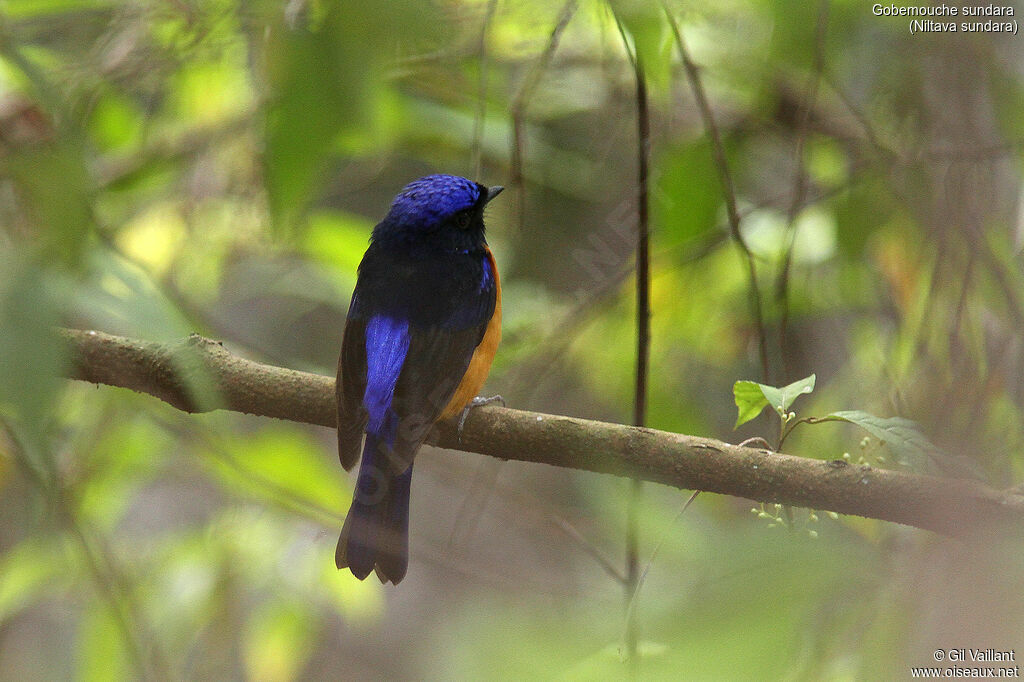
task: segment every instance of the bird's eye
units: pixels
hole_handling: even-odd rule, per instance
[[[461,229],[465,229],[469,227],[471,220],[471,215],[467,212],[463,212],[456,215],[455,220],[457,227]]]

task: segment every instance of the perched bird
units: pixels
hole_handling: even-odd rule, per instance
[[[484,206],[503,190],[502,186],[488,188],[463,177],[430,174],[409,184],[397,195],[384,219],[374,228],[368,248],[360,264],[345,327],[336,383],[339,458],[347,471],[358,461],[363,432],[362,459],[352,504],[344,524],[336,552],[337,568],[347,567],[362,580],[374,569],[382,583],[399,583],[407,572],[410,493],[413,458],[435,422],[455,416],[472,404],[488,373],[501,336],[501,293],[497,266],[485,240]]]

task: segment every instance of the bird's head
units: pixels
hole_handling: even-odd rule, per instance
[[[387,215],[374,229],[373,240],[398,246],[453,251],[466,251],[479,248],[485,244],[483,213],[485,205],[502,191],[503,187],[497,186],[489,188],[465,178],[451,175],[429,175],[409,183],[394,199]]]

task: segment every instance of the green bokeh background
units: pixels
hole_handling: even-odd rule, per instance
[[[633,257],[637,204],[636,101],[628,48],[644,59],[651,102],[652,333],[649,426],[736,441],[756,435],[776,439],[778,422],[764,416],[734,431],[733,382],[764,379],[746,263],[730,234],[716,165],[665,14],[658,3],[447,0],[374,3],[258,0],[1,0],[0,5],[0,677],[7,679],[614,679],[632,674],[621,655],[625,626],[623,588],[591,555],[622,565],[629,484],[615,478],[424,448],[416,464],[409,578],[393,589],[334,570],[332,552],[352,490],[327,430],[224,412],[188,416],[144,395],[57,379],[67,360],[53,329],[58,324],[169,342],[196,331],[256,360],[332,375],[357,265],[372,227],[404,183],[429,172],[452,172],[510,189],[487,210],[488,235],[504,278],[504,340],[487,388],[519,408],[622,422],[630,420],[635,356]],[[800,417],[851,409],[913,419],[930,441],[999,489],[1024,479],[1024,229],[1021,218],[1024,64],[1021,37],[999,33],[910,34],[908,17],[876,17],[867,3],[736,1],[714,4],[668,2],[699,70],[721,132],[746,240],[755,256],[768,352],[767,382],[780,386],[815,372],[816,390],[793,404]],[[752,502],[704,494],[680,517],[688,493],[648,484],[639,507],[640,557],[648,576],[636,599],[641,679],[902,680],[940,648],[1024,649],[1024,553],[1014,537],[953,540],[891,524],[795,509],[790,530]],[[800,426],[785,444],[791,454],[915,469],[850,425]],[[571,15],[555,47],[550,37],[568,7]]]

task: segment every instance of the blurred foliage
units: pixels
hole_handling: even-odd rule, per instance
[[[393,591],[335,570],[331,556],[352,484],[336,463],[330,432],[232,414],[186,416],[145,396],[57,380],[65,352],[51,330],[60,323],[165,342],[197,330],[262,361],[332,374],[355,272],[370,230],[400,186],[427,172],[452,172],[514,187],[488,210],[489,236],[504,275],[505,339],[489,384],[516,407],[620,421],[630,414],[635,336],[631,270],[636,208],[635,84],[615,15],[649,75],[652,107],[653,327],[650,426],[722,438],[778,437],[772,411],[734,431],[733,382],[752,379],[779,387],[816,373],[816,390],[798,403],[800,417],[847,411],[882,434],[895,426],[967,464],[956,469],[1006,488],[1024,479],[1024,279],[1020,201],[1024,112],[1024,61],[1015,36],[999,34],[910,35],[903,19],[875,16],[860,2],[668,2],[700,70],[722,137],[766,315],[769,368],[760,367],[745,260],[730,238],[715,161],[664,14],[656,2],[579,2],[544,69],[538,71],[563,3],[436,0],[430,2],[3,0],[0,4],[0,676],[6,679],[241,678],[269,680],[338,678],[603,679],[624,675],[622,585],[591,558],[621,554],[626,486],[615,479],[424,449],[414,492],[411,576]],[[704,495],[680,518],[681,492],[650,486],[642,508],[642,557],[658,551],[638,598],[642,679],[900,679],[940,647],[1012,648],[1024,641],[1021,545],[1004,537],[963,544],[884,523],[797,511],[788,533],[765,520],[782,517],[748,502]],[[796,428],[784,443],[790,453],[898,466],[879,443],[846,423]],[[512,107],[520,98],[521,168],[514,168]],[[589,546],[563,534],[569,522]]]

